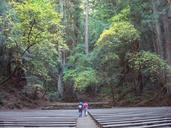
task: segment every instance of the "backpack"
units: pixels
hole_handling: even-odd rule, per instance
[[[82,109],[82,105],[80,103],[78,106],[78,109]]]

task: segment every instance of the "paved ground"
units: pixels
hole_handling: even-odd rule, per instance
[[[97,128],[96,124],[95,123],[90,116],[86,116],[88,117],[82,117],[78,119],[77,124],[77,128]]]

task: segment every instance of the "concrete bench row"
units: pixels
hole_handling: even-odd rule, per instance
[[[104,128],[164,128],[171,127],[171,108],[167,107],[150,108],[146,108],[140,107],[142,108],[123,108],[107,109],[91,110],[90,113],[92,117],[96,122],[99,127]]]
[[[40,111],[36,111],[18,112],[0,112],[0,128],[14,128],[33,127],[45,128],[49,127],[54,128],[74,128],[76,127],[77,115],[77,111],[71,110],[73,111],[67,110],[57,110],[49,111],[51,110],[44,111],[38,110]]]

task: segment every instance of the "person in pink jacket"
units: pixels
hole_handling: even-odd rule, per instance
[[[88,106],[89,108],[88,102],[84,102],[83,105],[84,112],[84,116],[87,116],[88,114]]]

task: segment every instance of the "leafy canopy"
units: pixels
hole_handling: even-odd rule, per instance
[[[100,46],[101,45],[112,43],[113,41],[114,39],[114,41],[117,40],[123,43],[128,43],[136,41],[138,38],[139,40],[139,33],[134,27],[131,23],[127,22],[116,22],[116,23],[114,22],[110,28],[106,30],[104,30],[104,31],[100,36],[100,37],[97,42],[96,45]]]
[[[153,53],[145,51],[141,51],[137,53],[129,53],[128,55],[128,59],[129,65],[133,70],[138,72],[142,72],[146,74],[156,75],[160,75],[158,74],[163,70],[167,69],[168,67],[167,63],[163,60],[157,55]]]
[[[52,28],[55,28],[55,30],[60,30],[60,17],[58,13],[56,12],[54,7],[52,3],[48,0],[26,0],[28,1],[20,2],[11,2],[11,6],[14,7],[9,11],[7,16],[9,20],[9,23],[12,28],[10,32],[9,39],[10,42],[12,42],[8,45],[16,45],[17,42],[18,46],[25,47],[27,47],[34,44],[42,42],[49,39],[49,37],[53,34]]]
[[[57,68],[59,64],[58,63],[58,48],[62,48],[66,49],[67,47],[65,43],[64,42],[61,23],[61,19],[60,15],[56,10],[55,3],[54,5],[53,1],[47,0],[25,0],[27,1],[17,2],[13,1],[9,4],[11,4],[11,9],[7,12],[6,19],[8,19],[8,38],[8,42],[7,42],[9,47],[15,47],[17,50],[18,54],[21,58],[22,60],[26,60],[26,64],[24,65],[27,69],[30,75],[31,74],[36,75],[44,79],[49,79],[50,77],[49,72],[56,71]]]
[[[82,49],[82,45],[77,45],[73,50],[72,54],[69,58],[68,64],[70,65],[65,69],[64,74],[64,79],[65,83],[67,81],[73,82],[75,88],[79,90],[85,90],[87,87],[97,85],[98,81],[99,81],[96,70],[93,68],[92,59],[92,55],[87,55],[84,53],[84,49]]]

